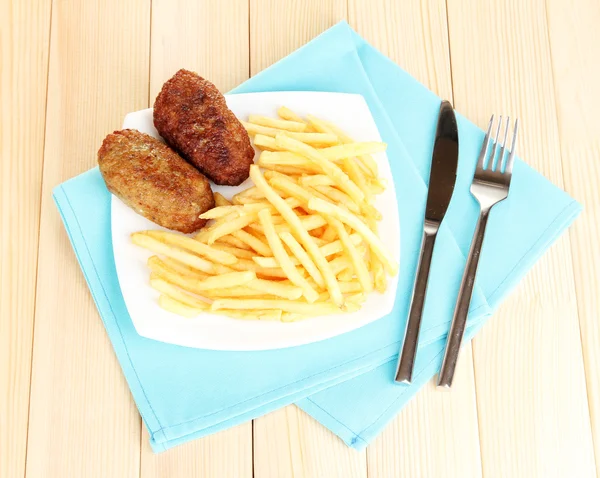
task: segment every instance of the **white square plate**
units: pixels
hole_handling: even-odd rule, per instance
[[[144,337],[184,346],[207,349],[247,351],[252,350],[264,350],[296,346],[322,340],[359,328],[390,313],[393,307],[397,285],[397,277],[389,279],[388,290],[383,294],[373,292],[360,310],[355,313],[320,317],[289,323],[266,321],[238,320],[217,315],[203,314],[193,319],[187,319],[161,309],[157,304],[158,293],[149,286],[149,272],[146,262],[151,253],[134,245],[129,238],[134,231],[161,228],[136,213],[113,195],[112,202],[112,235],[115,263],[121,289],[129,314],[138,333]],[[312,114],[335,123],[358,141],[382,141],[364,98],[359,95],[317,92],[266,92],[226,96],[227,104],[239,119],[247,119],[250,113],[276,117],[276,109],[283,104],[302,115]],[[379,234],[386,247],[399,259],[400,249],[400,232],[396,193],[386,153],[379,153],[373,156],[379,166],[380,176],[387,181],[388,187],[385,192],[377,197],[375,206],[382,212]],[[126,115],[123,127],[135,129],[160,138],[153,125],[152,108]],[[239,187],[213,186],[213,190],[221,193],[227,198],[252,185],[248,180]]]

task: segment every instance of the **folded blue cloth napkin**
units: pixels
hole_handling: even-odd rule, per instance
[[[384,140],[388,143],[388,154],[396,185],[401,226],[401,268],[396,301],[392,314],[360,329],[325,341],[294,348],[259,352],[228,352],[191,349],[142,338],[136,333],[125,306],[118,283],[112,251],[110,224],[110,196],[97,169],[91,170],[55,188],[54,197],[74,249],[150,437],[152,448],[157,452],[243,422],[294,402],[355,448],[363,448],[438,369],[472,233],[475,225],[477,209],[468,189],[484,133],[466,119],[458,115],[460,139],[459,171],[454,197],[439,235],[434,257],[413,386],[397,386],[392,381],[396,358],[403,335],[421,239],[428,173],[440,99],[364,41],[343,21],[283,60],[238,87],[234,92],[304,90],[358,93],[365,97]],[[521,161],[516,162],[509,198],[492,212],[469,317],[467,338],[471,338],[538,258],[580,213],[580,205]]]

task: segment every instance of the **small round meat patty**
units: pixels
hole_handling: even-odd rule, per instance
[[[126,129],[109,134],[104,140],[98,154],[99,168],[109,191],[118,197],[127,205],[143,216],[161,226],[185,233],[192,233],[205,225],[206,220],[200,219],[199,215],[214,207],[214,199],[208,179],[161,141],[136,130]]]
[[[213,84],[192,72],[182,69],[164,84],[154,104],[154,125],[161,136],[188,161],[218,185],[239,185],[249,177],[249,169],[254,157],[254,151],[247,132],[232,112],[228,108],[224,97]]]

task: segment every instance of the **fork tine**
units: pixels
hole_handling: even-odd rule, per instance
[[[505,128],[504,135],[502,140],[500,152],[498,160],[495,169],[498,173],[502,173],[503,162],[505,154],[505,148],[507,141],[508,133],[510,122],[510,118],[511,117],[507,116],[506,126]]]
[[[490,140],[490,136],[493,123],[494,119],[494,115],[492,113],[489,123],[488,127],[480,153],[477,165],[477,169],[483,169],[484,167]]]
[[[509,155],[507,161],[505,172],[507,174],[511,174],[513,167],[516,148],[516,142],[517,138],[518,128],[519,121],[516,118],[513,132],[512,143]]]
[[[496,154],[497,147],[499,136],[500,130],[502,123],[502,116],[499,116],[499,121],[496,130],[495,136],[493,137],[493,141],[494,141],[491,155],[489,159],[488,168],[489,169],[493,171],[494,169],[494,161]]]

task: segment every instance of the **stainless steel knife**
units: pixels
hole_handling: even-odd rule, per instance
[[[440,109],[433,152],[424,224],[424,231],[420,255],[403,345],[399,358],[395,381],[399,383],[411,384],[418,343],[419,333],[426,296],[428,279],[433,251],[438,230],[447,210],[453,193],[456,177],[458,162],[458,153],[459,149],[457,123],[451,103],[443,100]]]

